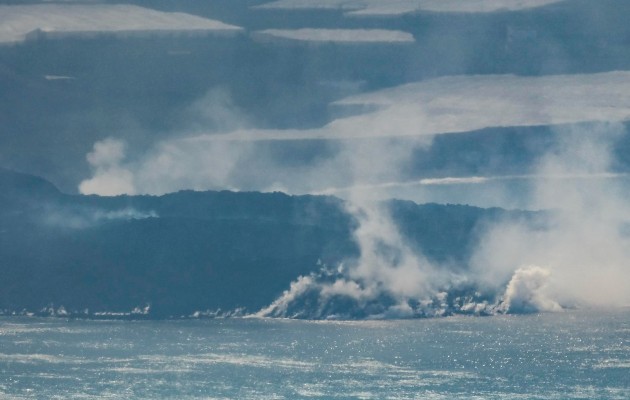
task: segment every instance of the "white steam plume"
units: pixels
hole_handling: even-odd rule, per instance
[[[451,278],[447,270],[436,268],[419,251],[412,248],[399,231],[389,212],[376,196],[368,191],[350,191],[346,210],[355,217],[358,225],[353,235],[360,252],[359,257],[340,266],[336,274],[325,272],[323,277],[315,275],[300,278],[274,303],[259,312],[258,316],[299,316],[313,318],[351,318],[360,315],[371,318],[396,317],[410,317],[416,315],[427,315],[426,309],[420,310],[417,306],[421,303],[429,304],[440,295],[438,288],[443,287]],[[423,146],[426,141],[420,140],[410,146],[408,141],[402,142],[393,139],[388,141],[385,148],[365,142],[350,147],[341,152],[346,170],[354,182],[372,178],[396,175],[410,159],[415,146]],[[335,305],[339,301],[352,303],[356,311],[337,309]],[[305,310],[301,303],[308,303],[311,298],[309,309]],[[415,303],[416,309],[409,305]]]
[[[531,266],[517,269],[507,286],[502,302],[498,308],[500,311],[521,313],[547,311],[560,311],[562,308],[558,303],[550,299],[544,291],[547,287],[547,283],[551,274],[548,270],[537,266]]]
[[[552,210],[544,228],[511,222],[493,225],[480,241],[478,250],[471,260],[473,274],[483,286],[496,286],[508,279],[516,269],[526,265],[543,265],[551,274],[547,291],[554,300],[564,305],[622,306],[630,303],[630,292],[627,287],[630,280],[630,238],[627,233],[627,227],[630,220],[630,207],[617,180],[555,180],[539,179],[531,201],[532,207]],[[578,131],[564,133],[558,150],[547,155],[540,164],[538,174],[542,176],[569,173],[605,173],[610,171],[612,138],[610,132],[622,132],[622,125],[603,124],[593,128],[601,131],[597,138]]]
[[[449,98],[457,105],[474,107],[461,121],[452,118],[459,108],[445,110],[432,120],[431,130],[518,124],[582,122],[586,119],[626,120],[628,116],[627,94],[620,89],[627,80],[627,73],[591,75],[586,85],[565,89],[566,100],[546,86],[580,82],[581,77],[547,77],[539,86],[545,89],[537,95],[518,94],[508,106],[511,111],[497,116],[493,106],[498,100],[491,96],[482,115],[469,97],[439,97],[418,102],[405,100],[405,96],[417,97],[407,88],[380,101],[388,104],[384,108],[363,116],[340,119],[322,128],[308,131],[275,132],[280,138],[296,139],[301,135],[345,139],[362,136],[362,140],[339,140],[330,155],[309,165],[289,169],[261,148],[253,130],[231,134],[168,140],[161,143],[142,158],[130,163],[124,163],[124,146],[113,140],[98,142],[88,159],[95,172],[93,178],[80,184],[82,192],[118,193],[126,186],[130,193],[160,193],[184,188],[203,189],[213,188],[258,189],[283,187],[290,191],[315,191],[327,187],[340,187],[350,181],[349,209],[359,224],[354,236],[361,252],[357,260],[347,260],[343,270],[323,276],[302,277],[271,309],[264,310],[265,315],[283,315],[306,296],[315,295],[316,317],[335,314],[330,308],[341,298],[352,302],[371,316],[441,315],[450,300],[445,292],[466,285],[477,287],[480,292],[497,294],[496,299],[477,301],[470,296],[458,306],[462,310],[511,312],[518,309],[555,310],[557,305],[621,305],[630,303],[629,280],[630,241],[627,234],[630,214],[619,179],[569,179],[573,177],[594,176],[608,177],[614,174],[611,151],[615,138],[625,130],[622,125],[603,123],[571,127],[559,133],[561,140],[545,157],[530,177],[536,184],[529,203],[529,209],[553,209],[543,225],[510,222],[496,224],[487,230],[470,262],[470,271],[452,275],[446,266],[433,265],[407,243],[386,211],[378,205],[379,195],[369,190],[351,190],[356,186],[401,180],[415,148],[429,144],[432,136],[423,134],[421,122],[432,116],[425,112],[420,119],[413,117],[420,104],[445,105]],[[533,82],[515,78],[518,85],[490,86],[494,94],[506,93],[515,88],[524,88]],[[588,96],[586,90],[607,79],[611,81]],[[472,85],[464,91],[472,94],[475,86],[483,92],[483,86]],[[580,93],[579,101],[571,102],[574,89]],[[526,104],[530,112],[519,115]],[[503,304],[493,303],[502,294]],[[505,77],[500,82],[513,82],[513,78]],[[399,139],[400,132],[408,136],[406,140]],[[365,139],[376,135],[380,140]]]
[[[134,194],[135,192],[133,173],[121,165],[125,157],[125,143],[119,140],[111,138],[107,138],[94,144],[93,151],[86,156],[87,160],[94,172],[93,177],[80,183],[79,188],[80,193],[85,194],[97,194],[105,196],[110,196],[124,194]]]
[[[620,180],[606,179],[581,179],[585,176],[608,176],[612,173],[612,150],[615,139],[624,131],[623,125],[600,123],[589,127],[577,126],[562,129],[557,147],[544,156],[533,177],[535,186],[530,203],[531,208],[549,209],[542,222],[500,222],[492,225],[480,239],[478,249],[470,261],[470,269],[460,274],[451,273],[447,266],[435,266],[409,247],[388,214],[373,201],[366,191],[350,192],[350,212],[356,217],[359,224],[355,232],[355,240],[360,250],[360,257],[331,278],[330,272],[320,276],[312,275],[296,283],[279,301],[259,314],[271,316],[302,316],[295,309],[312,307],[306,316],[315,318],[340,317],[333,305],[341,299],[349,300],[370,317],[403,317],[439,315],[450,312],[501,313],[548,312],[576,306],[621,306],[629,304],[630,261],[630,208],[624,200],[623,188],[618,186]],[[452,300],[444,290],[461,291],[463,286],[476,288],[476,292],[495,298],[489,302],[476,294],[466,293]],[[340,316],[349,318],[366,316],[350,307],[350,311]],[[358,157],[349,169],[354,170],[362,163]],[[317,307],[312,311],[313,296],[317,299]],[[396,171],[403,164],[391,164]],[[404,152],[395,153],[404,161]],[[548,179],[560,176],[567,179]]]

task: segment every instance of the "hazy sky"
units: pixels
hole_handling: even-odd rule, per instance
[[[541,127],[592,121],[624,121],[628,116],[628,75],[623,71],[626,28],[612,16],[619,14],[612,4],[542,0],[430,1],[362,2],[328,1],[304,2],[290,0],[274,2],[238,2],[203,6],[190,2],[159,2],[159,10],[140,0],[128,5],[103,2],[0,4],[0,80],[6,89],[0,97],[3,107],[0,165],[45,176],[66,191],[105,194],[130,193],[160,193],[187,188],[202,189],[281,190],[299,193],[328,191],[356,186],[387,189],[382,196],[394,195],[398,184],[405,188],[397,194],[420,201],[427,198],[427,186],[413,193],[413,182],[451,184],[484,183],[506,174],[521,179],[532,174],[544,134],[524,135],[517,127]],[[439,148],[434,135],[473,132],[490,128],[506,129],[483,135],[473,142],[449,136],[452,146]],[[359,152],[372,159],[354,171],[344,167]],[[496,149],[497,140],[515,142]],[[445,201],[442,187],[434,198]],[[470,198],[469,202],[483,204],[487,200]],[[371,18],[356,18],[356,14],[371,14]],[[552,128],[545,138],[556,137]]]

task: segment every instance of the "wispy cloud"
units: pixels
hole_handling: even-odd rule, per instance
[[[539,7],[567,0],[391,0],[385,2],[381,0],[321,0],[317,1],[301,0],[277,0],[257,7],[264,9],[291,9],[295,10],[322,9],[329,9],[345,11],[350,16],[393,16],[425,11],[432,12],[457,13],[485,13],[501,11],[515,11]]]
[[[292,30],[282,29],[270,29],[253,32],[252,36],[256,39],[264,41],[283,40],[317,43],[359,44],[364,43],[368,43],[372,44],[376,43],[399,44],[412,43],[416,41],[411,34],[406,32],[401,31],[378,29],[326,29],[305,28]]]
[[[534,126],[567,124],[592,121],[621,121],[630,120],[630,71],[602,73],[529,77],[509,75],[482,75],[445,77],[349,97],[331,104],[342,110],[346,107],[366,109],[366,113],[335,120],[321,128],[305,130],[276,130],[242,129],[223,134],[200,135],[188,139],[197,141],[220,140],[275,140],[342,139],[432,135],[446,133],[466,132],[492,127]]]
[[[451,186],[474,185],[484,184],[492,182],[518,181],[539,182],[543,181],[580,180],[586,181],[590,180],[615,179],[626,179],[630,178],[630,173],[622,173],[605,172],[601,173],[571,173],[539,175],[534,174],[516,175],[492,176],[471,176],[457,177],[425,178],[417,180],[412,180],[396,182],[385,182],[373,184],[363,184],[346,187],[342,187],[328,188],[315,193],[317,194],[332,195],[337,195],[352,191],[363,190],[374,190],[398,188],[421,186]]]
[[[35,4],[33,5],[0,5],[0,44],[12,43],[24,41],[31,35],[39,35],[47,37],[62,37],[68,35],[91,35],[101,33],[124,35],[129,35],[140,32],[152,32],[162,34],[173,32],[187,32],[191,34],[199,34],[218,33],[227,34],[239,32],[242,28],[217,21],[179,12],[175,13],[162,12],[131,5],[79,4]]]
[[[76,79],[75,77],[59,75],[45,75],[44,78],[45,80],[50,81],[68,80],[72,80]]]

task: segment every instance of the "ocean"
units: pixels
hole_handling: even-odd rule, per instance
[[[362,321],[313,321],[249,318],[149,321],[103,321],[54,318],[0,317],[0,399],[348,399],[630,399],[630,308],[612,311],[588,310],[514,316],[472,317],[463,316],[431,319]]]

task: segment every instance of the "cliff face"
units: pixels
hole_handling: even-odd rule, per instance
[[[321,196],[289,196],[281,193],[181,192],[158,196],[127,196],[109,197],[64,195],[43,179],[3,170],[0,175],[0,309],[6,312],[39,311],[47,308],[64,306],[67,312],[92,315],[105,312],[122,312],[150,305],[152,317],[188,316],[199,310],[257,310],[271,303],[297,278],[319,270],[322,264],[333,266],[359,255],[353,236],[356,222],[339,199]],[[387,204],[394,219],[408,241],[433,261],[465,268],[464,261],[474,241],[474,230],[482,221],[518,214],[497,209],[486,210],[467,206],[441,205],[394,201]]]
[[[51,304],[73,311],[88,309],[92,312],[129,310],[149,303],[157,316],[179,315],[207,309],[255,308],[273,299],[291,280],[315,267],[319,258],[335,259],[354,252],[350,236],[350,218],[341,211],[341,202],[333,198],[292,197],[277,193],[182,192],[158,197],[147,196],[106,198],[62,195],[47,182],[30,176],[3,171],[0,222],[0,308],[11,311],[38,310]]]

